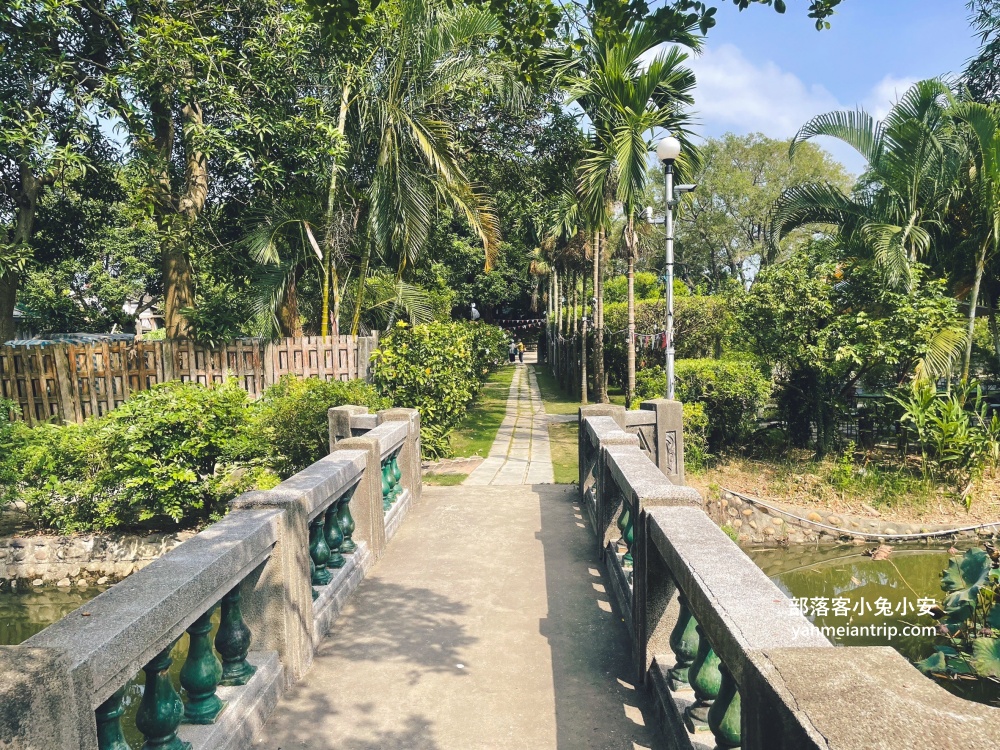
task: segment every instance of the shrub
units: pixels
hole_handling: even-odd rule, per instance
[[[499,345],[502,330],[480,323],[433,323],[410,326],[401,323],[382,340],[372,359],[372,380],[380,394],[389,398],[395,406],[419,409],[421,416],[421,438],[424,454],[433,457],[447,455],[450,449],[449,436],[465,415],[468,406],[487,376],[503,359]]]
[[[707,439],[709,422],[705,411],[704,404],[697,402],[683,404],[684,465],[686,470],[697,471],[705,468],[710,458]]]
[[[257,482],[260,472],[240,472],[228,459],[249,417],[247,394],[231,380],[221,385],[207,388],[197,384],[167,383],[134,395],[129,401],[103,417],[88,419],[84,424],[46,425],[16,432],[14,450],[21,482],[20,493],[36,523],[65,531],[127,527],[150,521],[161,523],[168,518],[177,523],[190,523],[219,516],[230,498]]]
[[[685,403],[703,403],[708,423],[707,430],[708,449],[713,453],[744,440],[755,428],[757,415],[771,394],[771,382],[752,360],[689,359],[677,361],[675,367],[677,399]],[[664,368],[654,367],[637,373],[637,396],[641,399],[662,397],[666,386]]]
[[[14,459],[13,440],[17,425],[11,419],[11,415],[18,416],[19,408],[16,403],[6,399],[0,398],[0,511],[14,499],[14,492],[17,475]]]
[[[281,477],[288,477],[327,455],[329,446],[328,408],[349,404],[367,406],[372,412],[390,407],[389,400],[379,395],[374,387],[360,380],[343,381],[326,381],[315,378],[299,378],[293,375],[288,375],[266,390],[261,401],[255,405],[246,444],[236,449],[238,458],[262,460]]]

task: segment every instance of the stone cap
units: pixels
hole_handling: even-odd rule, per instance
[[[285,504],[299,503],[310,520],[356,485],[365,469],[367,456],[364,451],[356,451],[338,451],[327,456],[286,480],[271,490],[245,493],[232,502],[233,508],[278,507]]]
[[[409,421],[383,421],[374,429],[365,434],[364,437],[378,441],[380,457],[383,461],[399,448],[407,438]]]
[[[637,446],[637,440],[633,437],[636,441],[635,445],[611,445],[606,448],[604,454],[610,476],[623,495],[642,508],[653,506],[676,505],[698,505],[698,512],[704,514],[701,509],[702,499],[699,493],[693,487],[673,485]]]
[[[607,416],[586,417],[583,422],[584,430],[591,444],[595,446],[604,445],[633,445],[638,447],[639,443],[638,437],[624,431],[620,424],[611,417]]]
[[[887,647],[807,648],[774,648],[751,653],[746,685],[741,685],[747,734],[762,739],[753,746],[777,750],[812,748],[835,750],[870,750],[875,747],[896,750],[919,748],[983,748],[1000,746],[1000,709],[959,698],[919,672],[899,652]]]
[[[656,425],[656,411],[645,408],[639,410],[631,410],[626,412],[626,427],[645,425]]]
[[[750,652],[794,645],[800,648],[834,648],[831,644],[768,577],[699,507],[653,507],[646,510],[649,537],[686,600],[693,615],[706,633],[716,652],[739,685],[743,686]]]
[[[278,537],[281,511],[276,509],[236,510],[76,610],[51,625],[22,644],[29,647],[57,649],[66,654],[74,682],[83,683],[94,709],[136,674],[158,653],[183,634],[187,627],[219,600],[268,557]]]

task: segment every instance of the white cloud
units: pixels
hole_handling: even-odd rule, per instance
[[[839,108],[841,103],[822,85],[808,85],[793,74],[782,70],[774,63],[768,62],[758,66],[747,60],[737,47],[727,44],[714,48],[708,48],[699,56],[692,58],[689,63],[696,76],[695,112],[707,135],[717,135],[728,130],[744,133],[758,131],[775,138],[790,138],[806,120],[817,114]]]
[[[695,107],[696,122],[694,130],[708,136],[717,136],[729,131],[741,134],[758,131],[773,138],[790,138],[810,117],[834,110],[861,107],[877,118],[883,118],[901,94],[918,79],[886,75],[858,102],[844,103],[821,84],[809,84],[772,62],[756,64],[748,60],[736,45],[726,44],[707,48],[700,56],[692,56],[688,64],[696,74]],[[860,173],[865,165],[864,160],[850,147],[834,139],[821,137],[817,142],[854,173]]]
[[[914,84],[919,79],[908,77],[897,77],[887,74],[881,81],[877,83],[861,103],[862,108],[877,119],[883,119],[902,94]]]

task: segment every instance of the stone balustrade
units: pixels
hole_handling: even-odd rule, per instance
[[[645,408],[658,413],[655,422],[635,422],[612,406],[583,407],[580,412],[580,499],[595,531],[611,581],[610,591],[630,631],[637,681],[652,691],[668,747],[689,748],[712,742],[717,747],[756,750],[899,748],[989,746],[1000,744],[1000,709],[962,700],[918,672],[906,659],[889,647],[836,648],[796,609],[773,583],[706,514],[697,491],[670,481],[669,476],[683,476],[683,453],[675,453],[672,464],[661,436],[670,423],[670,405],[658,401]],[[645,452],[640,437],[627,431],[636,425],[650,426]]]
[[[358,415],[357,437],[331,438],[331,454],[271,490],[246,493],[235,499],[229,514],[17,647],[0,647],[0,747],[21,750],[128,750],[121,726],[126,685],[142,671],[146,680],[134,724],[148,746],[170,750],[242,750],[250,744],[285,689],[305,676],[320,641],[330,630],[347,599],[385,549],[392,510],[401,522],[403,507],[420,495],[419,418],[414,410],[394,409],[367,416],[361,407],[342,407],[338,412]],[[173,646],[186,637],[187,655],[180,672],[180,694],[168,674]],[[220,621],[215,637],[211,637],[216,612]],[[330,417],[331,427],[339,423],[335,408]]]

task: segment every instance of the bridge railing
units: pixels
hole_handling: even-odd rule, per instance
[[[409,503],[420,493],[419,418],[415,411],[396,409],[370,415],[378,423],[359,437],[334,440],[331,454],[271,490],[246,493],[235,499],[227,516],[18,646],[0,648],[0,747],[36,750],[127,750],[121,723],[126,686],[142,671],[146,679],[134,724],[149,747],[241,750],[248,747],[285,689],[306,674],[320,640],[327,634],[347,599],[385,549],[388,524],[399,525]],[[169,674],[172,648],[186,635],[187,655],[180,671],[181,698]],[[212,639],[216,611],[219,625]]]
[[[906,659],[889,647],[835,648],[704,511],[697,491],[671,482],[664,473],[683,473],[683,454],[675,455],[675,465],[656,464],[640,446],[640,437],[628,433],[629,418],[620,407],[582,407],[580,412],[581,500],[595,530],[611,582],[611,592],[630,632],[637,680],[653,691],[669,746],[692,747],[692,736],[704,731],[721,748],[784,750],[807,748],[904,749],[925,746],[957,747],[1000,743],[1000,710],[960,699],[919,673]],[[652,427],[659,434],[669,428],[662,402],[660,415]]]

